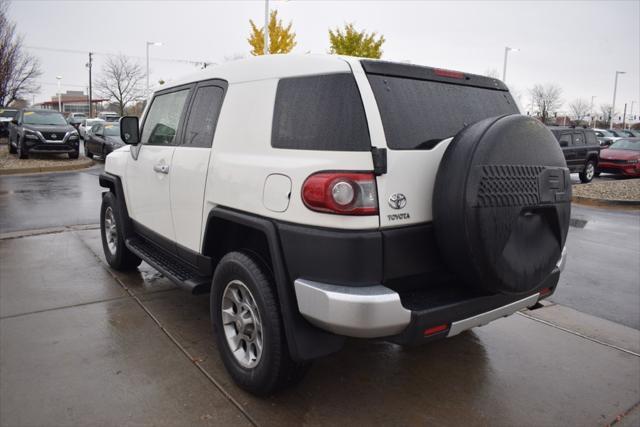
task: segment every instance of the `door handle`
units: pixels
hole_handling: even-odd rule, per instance
[[[153,170],[158,173],[168,174],[169,172],[169,166],[165,164],[157,164],[153,166]]]

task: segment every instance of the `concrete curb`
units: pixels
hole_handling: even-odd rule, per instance
[[[93,160],[87,159],[81,163],[77,163],[70,165],[64,165],[66,164],[52,166],[32,167],[18,168],[4,169],[0,169],[0,175],[14,175],[18,174],[39,173],[57,172],[66,171],[71,171],[75,170],[84,169],[92,166],[96,163]]]
[[[631,207],[635,207],[640,208],[640,201],[634,200],[619,200],[603,199],[593,198],[582,196],[577,196],[573,195],[572,198],[572,202],[590,205],[603,206],[612,206]]]

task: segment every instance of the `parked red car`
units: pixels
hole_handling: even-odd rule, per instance
[[[601,151],[597,171],[605,173],[622,174],[627,176],[640,177],[640,138],[625,138],[618,140],[606,149]]]

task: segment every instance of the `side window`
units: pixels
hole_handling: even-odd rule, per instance
[[[191,108],[187,122],[183,145],[190,147],[199,147],[210,148],[212,144],[214,134],[219,113],[221,108],[223,96],[223,89],[217,86],[207,86],[198,88]]]
[[[333,74],[279,79],[277,90],[272,125],[272,136],[271,143],[273,148],[312,150],[345,151],[367,151],[371,149],[366,117],[358,88],[352,73]]]
[[[572,141],[571,134],[562,134],[559,141],[561,147],[567,147],[571,145],[572,145]]]
[[[102,126],[100,124],[96,124],[91,128],[92,132],[94,135],[103,133],[102,132]]]
[[[597,139],[596,138],[595,133],[588,131],[585,132],[586,138],[586,143],[589,145],[598,145]]]
[[[595,132],[596,136],[599,137],[604,137],[604,134],[601,132]]]
[[[155,145],[172,145],[174,140],[180,123],[179,123],[189,91],[188,89],[178,91],[156,96],[153,101],[144,123],[141,136],[141,143]]]
[[[584,145],[585,143],[584,137],[582,133],[581,132],[578,132],[574,133],[574,145]]]

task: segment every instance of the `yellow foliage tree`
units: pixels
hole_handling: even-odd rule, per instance
[[[268,23],[269,33],[269,53],[273,54],[284,53],[289,53],[297,44],[295,40],[296,35],[292,30],[292,25],[291,21],[285,28],[281,20],[277,20],[277,10],[273,10],[270,14],[269,25]],[[248,41],[252,48],[251,54],[256,56],[264,54],[264,34],[263,27],[257,27],[254,22],[250,19],[251,33]]]
[[[381,57],[383,52],[382,49],[385,39],[382,35],[376,40],[376,32],[368,34],[364,31],[357,31],[352,23],[349,23],[344,26],[344,29],[336,28],[335,31],[329,29],[330,49],[330,53],[344,55],[360,57],[375,58],[377,59]]]

